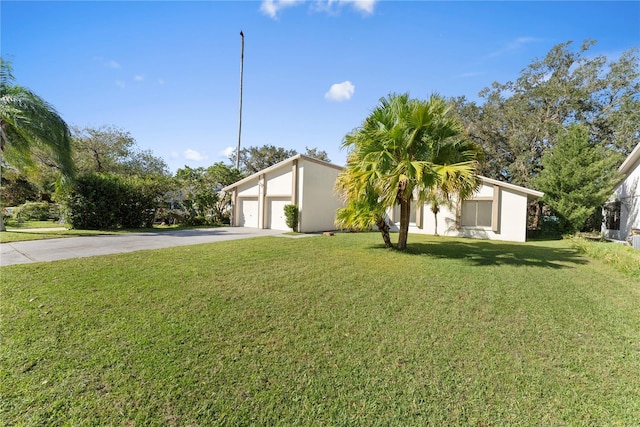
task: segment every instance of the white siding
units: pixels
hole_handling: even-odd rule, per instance
[[[314,232],[332,230],[336,229],[335,222],[336,214],[336,210],[343,205],[334,191],[335,182],[340,170],[336,168],[328,166],[304,159],[300,159],[299,167],[299,190],[300,228],[300,232]]]
[[[280,168],[265,174],[267,183],[266,192],[267,195],[280,196],[288,196],[290,197],[292,189],[292,167],[290,163],[287,163]]]
[[[476,199],[483,205],[480,212],[481,222],[487,225],[469,226],[463,226],[460,230],[456,229],[456,222],[455,207],[450,209],[445,206],[440,206],[440,211],[437,216],[437,230],[439,235],[455,236],[507,241],[525,242],[526,238],[528,195],[524,192],[518,191],[517,189],[498,186],[499,191],[494,196],[494,184],[484,182],[470,200]],[[409,233],[435,234],[435,220],[429,204],[425,204],[422,210],[422,216],[423,220],[422,227],[418,227],[415,222],[410,223]],[[466,223],[477,220],[478,212],[467,212],[462,210],[462,222]],[[399,224],[399,211],[395,212],[390,211],[389,215],[393,222],[392,230],[397,231]],[[488,211],[489,201],[492,207],[497,202],[497,224],[493,224],[493,213]],[[477,204],[472,203],[468,206],[477,208]],[[412,220],[416,215],[412,211]]]
[[[343,168],[299,155],[268,168],[225,188],[225,191],[234,191],[235,212],[233,225],[262,228],[269,228],[288,231],[283,209],[284,205],[297,202],[300,212],[300,231],[307,232],[334,230],[336,211],[342,204],[337,196],[333,194],[336,177]],[[297,172],[294,171],[297,163]],[[297,188],[297,194],[293,193]]]
[[[609,201],[620,201],[620,230],[608,230],[603,226],[603,231],[606,237],[617,240],[626,240],[634,229],[640,229],[640,158],[630,164],[625,168],[626,176],[620,184],[616,188],[613,195]],[[637,147],[633,154],[638,154]]]
[[[242,185],[238,186],[238,196],[240,197],[259,196],[258,178],[256,177],[255,179]]]

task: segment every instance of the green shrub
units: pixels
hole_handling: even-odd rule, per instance
[[[39,221],[43,221],[52,220],[56,221],[60,219],[60,209],[59,205],[46,202],[27,202],[15,208],[15,217],[22,220],[28,221],[32,220]]]
[[[595,259],[598,259],[612,266],[617,270],[634,278],[640,279],[640,251],[633,249],[632,247],[605,241],[593,241],[578,237],[573,237],[568,239],[571,244],[577,251]]]
[[[284,211],[286,219],[286,223],[288,227],[292,229],[296,233],[298,230],[299,214],[299,210],[297,205],[290,204],[284,206]]]
[[[68,221],[74,228],[85,229],[132,228],[152,227],[157,205],[157,195],[152,186],[148,185],[145,181],[137,178],[129,178],[116,175],[100,174],[87,174],[77,178],[73,188],[67,200],[68,216]]]

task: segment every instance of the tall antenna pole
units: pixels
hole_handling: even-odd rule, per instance
[[[239,170],[240,160],[241,132],[242,124],[242,106],[243,84],[243,72],[244,50],[244,35],[242,31],[240,32],[241,40],[241,50],[240,73],[240,89],[239,112],[239,120],[238,137],[238,141],[236,155],[236,169]]]

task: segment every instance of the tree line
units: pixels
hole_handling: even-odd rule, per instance
[[[586,41],[576,48],[571,41],[554,46],[544,58],[536,59],[521,71],[517,79],[503,83],[496,82],[479,92],[479,101],[471,101],[464,97],[447,99],[434,95],[425,100],[410,98],[408,94],[392,94],[382,99],[362,124],[343,138],[343,148],[348,149],[346,169],[336,185],[347,203],[338,216],[340,224],[361,227],[376,225],[383,233],[385,244],[390,245],[384,214],[388,206],[400,205],[401,223],[398,248],[405,248],[410,201],[430,202],[435,215],[440,207],[471,194],[478,184],[473,177],[477,174],[546,192],[544,198],[532,206],[534,227],[543,226],[545,218],[554,218],[561,232],[573,232],[589,226],[599,228],[597,213],[617,181],[617,167],[640,140],[640,74],[637,49],[632,49],[613,59],[590,54],[595,41]],[[239,155],[240,171],[221,161],[207,168],[183,168],[170,177],[166,163],[149,151],[138,149],[129,133],[114,127],[91,129],[68,128],[52,106],[15,82],[10,65],[3,61],[1,69],[2,203],[6,205],[16,195],[50,194],[78,177],[94,174],[108,174],[154,181],[154,187],[170,210],[172,203],[180,203],[187,218],[197,222],[207,217],[219,221],[230,201],[217,198],[215,190],[298,153],[271,145],[244,148],[229,159],[233,165]],[[305,154],[328,161],[327,152],[308,147]]]
[[[257,171],[295,155],[296,151],[270,145],[243,148],[229,158],[229,164],[218,162],[208,167],[183,167],[172,176],[165,161],[148,150],[141,150],[130,133],[115,126],[106,126],[81,128],[68,126],[52,106],[28,89],[16,84],[10,64],[0,58],[1,168],[0,202],[3,207],[20,205],[28,201],[59,202],[66,210],[66,218],[75,228],[125,228],[148,227],[155,221],[193,225],[220,224],[229,220],[230,197],[219,192],[221,188]],[[330,161],[325,151],[307,147],[305,154],[326,161]],[[31,206],[30,211],[37,212],[39,217],[50,210],[47,206]],[[238,154],[240,169],[232,167]],[[0,229],[5,230],[4,222],[0,222]]]

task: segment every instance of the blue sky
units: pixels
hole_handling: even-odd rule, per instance
[[[54,105],[68,124],[81,127],[113,125],[130,132],[141,149],[148,149],[165,160],[173,172],[184,165],[205,167],[228,158],[224,152],[237,145],[241,32],[245,34],[242,146],[275,145],[304,152],[306,146],[326,150],[334,163],[343,164],[347,153],[339,148],[345,134],[360,124],[383,95],[408,92],[414,97],[426,98],[432,93],[476,99],[478,92],[495,81],[504,82],[518,78],[519,72],[537,58],[542,58],[556,44],[572,40],[577,48],[586,38],[599,41],[589,52],[615,58],[623,51],[640,46],[640,2],[464,2],[311,0],[307,1],[206,1],[22,2],[2,0],[0,7],[2,56],[12,61],[16,79]]]

